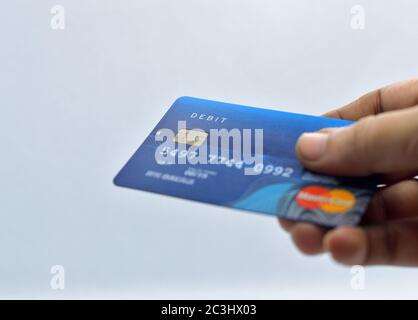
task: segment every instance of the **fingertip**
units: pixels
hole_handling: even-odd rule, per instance
[[[296,152],[299,159],[303,162],[317,161],[323,156],[326,150],[327,143],[328,139],[328,133],[324,132],[313,132],[311,133],[305,133],[300,136],[297,142],[296,147]]]
[[[291,235],[294,242],[297,248],[303,253],[309,255],[315,255],[323,252],[322,243],[322,239],[324,235],[325,231],[321,228],[317,226],[311,224],[305,223],[297,223],[292,227],[291,231]]]
[[[342,264],[349,265],[361,265],[365,262],[367,246],[367,241],[365,231],[359,228],[349,227],[341,227],[327,233],[323,240],[323,248],[330,253],[334,260]]]
[[[297,223],[294,221],[293,221],[283,218],[279,218],[278,220],[280,225],[285,231],[290,232],[291,228]]]

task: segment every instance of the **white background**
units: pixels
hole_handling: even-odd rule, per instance
[[[377,87],[417,75],[418,59],[418,2],[411,0],[398,1],[366,0],[357,1],[309,0],[113,0],[2,0],[0,6],[0,298],[78,298],[82,297],[145,298],[418,298],[418,269],[375,267],[366,269],[366,290],[357,291],[350,289],[351,269],[337,265],[326,256],[311,258],[298,253],[275,219],[113,186],[111,180],[178,96],[186,95],[316,115],[344,104]],[[62,292],[50,289],[51,265],[64,265],[66,274],[66,288]],[[352,30],[350,9],[357,4],[363,5],[366,12],[366,30]],[[65,6],[66,30],[52,30],[50,8],[56,4]]]

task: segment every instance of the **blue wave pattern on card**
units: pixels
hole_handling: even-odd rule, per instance
[[[376,183],[375,178],[346,178],[321,175],[305,170],[296,158],[295,145],[298,138],[303,132],[312,132],[328,127],[340,127],[350,125],[351,121],[304,115],[206,100],[189,97],[181,97],[175,102],[114,180],[116,185],[168,195],[223,206],[316,223],[327,226],[353,225],[359,222],[375,189]],[[156,150],[162,142],[157,142],[155,138],[161,129],[170,129],[176,133],[178,128],[178,121],[186,121],[188,128],[198,128],[206,132],[212,129],[263,129],[263,169],[259,175],[245,175],[243,166],[236,163],[204,164],[158,164],[155,158]]]

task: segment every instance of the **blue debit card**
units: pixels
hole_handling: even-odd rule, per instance
[[[208,203],[301,221],[306,221],[331,227],[341,225],[354,225],[359,222],[376,188],[376,181],[372,178],[358,178],[336,177],[314,173],[302,167],[295,154],[295,144],[300,135],[305,132],[311,132],[330,127],[340,127],[350,125],[350,121],[298,114],[212,101],[189,97],[180,97],[175,102],[135,153],[114,179],[115,185],[137,189]]]

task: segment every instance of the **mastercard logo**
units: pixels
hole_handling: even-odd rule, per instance
[[[308,186],[300,190],[296,196],[296,203],[300,206],[307,209],[322,209],[324,212],[332,214],[338,214],[343,213],[349,210],[354,206],[356,202],[356,198],[352,192],[346,190],[340,189],[330,189],[325,187],[319,186]]]

